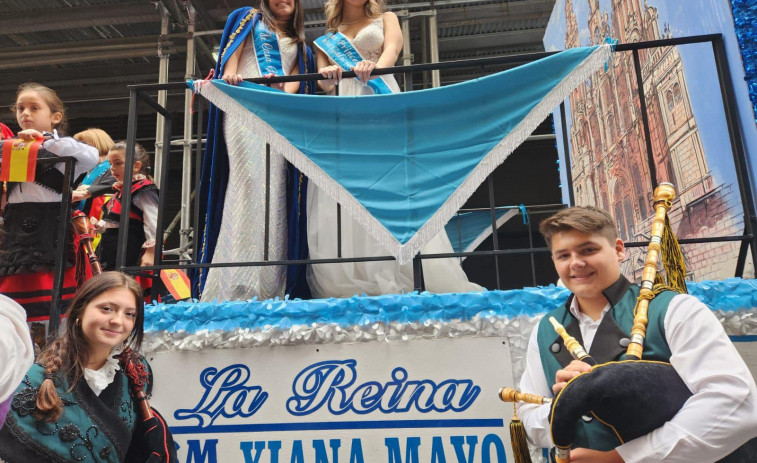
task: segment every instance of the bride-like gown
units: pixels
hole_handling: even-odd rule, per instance
[[[264,259],[266,158],[266,145],[262,138],[252,131],[245,122],[236,118],[224,116],[224,131],[229,159],[229,176],[220,231],[212,263],[261,261]],[[202,297],[202,301],[223,300],[247,300],[252,298],[267,299],[284,295],[286,274],[284,266],[251,266],[244,267],[210,268]],[[268,260],[283,260],[287,258],[286,162],[280,154],[272,150],[270,158],[270,210]],[[256,58],[252,41],[249,37],[244,43],[238,66],[238,73],[246,78],[262,77]],[[287,37],[278,37],[283,70],[287,73],[297,63],[297,44]]]
[[[382,261],[310,265],[307,274],[307,280],[314,297],[350,297],[357,294],[377,295],[382,294],[396,294],[413,291],[413,271],[412,264],[399,265],[397,261]],[[308,242],[311,259],[335,258],[337,254],[337,203],[324,192],[311,183],[307,193]],[[469,281],[456,258],[422,260],[425,289],[432,292],[457,292],[480,291],[481,287]],[[356,222],[342,211],[341,216],[342,238],[342,257],[386,256],[390,254]],[[364,59],[377,62],[383,50],[383,18],[379,17],[358,32],[351,42]],[[373,90],[356,79],[344,79],[339,84],[339,95],[373,95]],[[452,252],[452,245],[443,230],[422,249],[421,254],[428,254]],[[394,76],[384,75],[384,79],[394,93],[400,91]],[[366,137],[371,138],[367,131]]]

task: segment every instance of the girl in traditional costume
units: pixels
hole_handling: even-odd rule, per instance
[[[118,246],[118,238],[121,215],[126,208],[130,216],[125,266],[152,266],[154,262],[155,241],[158,215],[158,189],[149,174],[150,168],[150,160],[143,147],[137,143],[134,150],[134,163],[128,169],[125,164],[126,142],[118,142],[112,146],[108,154],[110,165],[110,172],[116,181],[112,187],[117,191],[114,195],[103,207],[103,217],[95,225],[95,230],[103,236],[98,247],[98,256],[103,270],[113,270],[116,266],[116,257]],[[125,175],[132,175],[131,205],[122,204],[122,188]]]
[[[143,336],[144,309],[140,287],[132,278],[117,272],[106,272],[85,281],[67,311],[66,329],[58,339],[48,345],[25,376],[12,399],[10,412],[0,433],[0,460],[10,463],[47,462],[151,462],[172,463],[176,461],[175,444],[161,416],[151,409],[153,417],[145,420],[132,396],[135,387],[143,386],[149,368],[142,358],[133,363],[127,362],[140,347]]]
[[[385,12],[382,0],[329,0],[325,6],[327,34],[315,40],[319,72],[329,79],[318,81],[323,90],[329,93],[333,92],[335,85],[339,81],[339,95],[366,95],[396,93],[401,90],[393,76],[370,77],[374,69],[394,66],[402,48],[403,39],[397,16],[391,12]],[[314,297],[348,297],[363,293],[370,295],[395,294],[413,290],[413,264],[400,265],[397,261],[373,261],[367,262],[311,265],[308,269],[308,282]],[[308,191],[308,245],[311,259],[335,258],[338,254],[335,226],[337,222],[337,203],[322,190],[311,186]],[[469,282],[457,259],[423,259],[423,275],[426,289],[433,292],[462,292],[483,290],[479,285]],[[354,220],[342,213],[341,222],[341,256],[346,257],[366,257],[388,255],[387,251]],[[448,236],[443,232],[434,237],[421,251],[425,254],[453,252]],[[355,71],[359,79],[341,79],[342,69]],[[370,128],[366,128],[366,143],[371,143]]]
[[[99,164],[87,174],[77,189],[72,192],[72,200],[75,204],[77,209],[82,211],[91,217],[95,217],[99,219],[102,205],[108,197],[116,191],[112,188],[115,180],[110,171],[110,163],[107,158],[110,150],[114,143],[111,137],[102,129],[90,128],[74,135],[75,139],[96,148],[99,154]]]
[[[270,152],[268,183],[266,179],[266,143],[260,135],[249,128],[245,122],[223,114],[214,106],[210,106],[208,135],[200,188],[200,197],[209,199],[200,212],[203,220],[200,232],[199,262],[203,263],[263,261],[266,255],[269,260],[302,259],[307,257],[304,205],[306,194],[306,179],[277,152]],[[311,51],[305,44],[303,9],[299,0],[262,0],[259,10],[247,7],[234,11],[229,17],[222,37],[215,75],[232,84],[237,84],[244,78],[314,72],[315,66]],[[205,300],[244,300],[253,298],[266,299],[287,294],[300,297],[309,297],[302,266],[255,266],[205,269],[195,272],[193,290]],[[292,93],[315,93],[314,82],[285,84],[274,84],[274,88]],[[269,187],[270,207],[266,221],[266,183]],[[268,228],[268,250],[265,249],[266,224]]]
[[[66,301],[72,299],[76,289],[73,242],[57,243],[58,225],[64,180],[64,164],[41,164],[37,165],[34,182],[7,183],[7,203],[3,212],[3,227],[5,235],[0,244],[0,292],[16,300],[26,309],[28,318],[44,317],[49,314],[53,282],[53,273],[56,257],[61,252],[65,253],[65,269],[62,298]],[[37,83],[25,83],[19,87],[13,111],[21,128],[17,135],[19,139],[29,141],[44,140],[37,154],[38,159],[62,156],[70,156],[77,159],[73,166],[75,180],[97,165],[98,155],[96,149],[69,137],[59,136],[65,128],[65,110],[62,102],[54,91]]]

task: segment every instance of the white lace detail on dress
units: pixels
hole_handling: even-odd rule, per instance
[[[383,21],[383,17],[379,16],[358,32],[352,42],[365,60],[369,60],[374,62],[378,61],[383,51],[384,36]]]
[[[104,365],[99,370],[94,370],[87,368],[84,369],[84,377],[90,387],[95,394],[97,396],[114,381],[116,372],[121,369],[118,361],[115,357],[123,351],[123,346],[118,346],[112,350]]]

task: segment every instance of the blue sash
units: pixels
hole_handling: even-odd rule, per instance
[[[363,59],[358,50],[354,48],[348,38],[339,32],[328,33],[316,39],[314,43],[320,49],[336,63],[345,70],[349,70]],[[372,88],[375,94],[389,94],[394,93],[381,77],[377,77],[379,78],[368,80],[367,85]]]
[[[264,75],[271,73],[280,76],[285,75],[282,64],[277,35],[269,29],[261,19],[261,14],[256,14],[253,23],[253,40],[256,58],[261,74]]]

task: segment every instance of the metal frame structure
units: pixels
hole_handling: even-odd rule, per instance
[[[735,98],[730,79],[722,36],[717,34],[617,45],[614,51],[630,51],[634,53],[637,76],[637,86],[643,85],[639,76],[638,51],[647,48],[710,42],[712,46],[722,94],[726,120],[728,128],[744,213],[744,235],[679,240],[681,244],[730,241],[741,241],[741,245],[737,265],[736,276],[742,276],[747,252],[751,248],[752,260],[757,263],[757,238],[754,233],[757,222],[757,214],[746,166],[746,157],[740,135],[741,129],[736,111]],[[301,264],[319,264],[347,262],[393,260],[392,256],[378,256],[358,258],[342,258],[295,260],[265,260],[261,262],[216,263],[202,264],[173,262],[165,266],[162,259],[163,243],[163,218],[166,194],[162,191],[156,234],[156,249],[155,265],[148,267],[125,267],[125,256],[128,228],[128,214],[122,214],[119,235],[119,246],[116,264],[117,269],[131,273],[170,268],[184,269]],[[133,163],[137,126],[136,114],[138,101],[142,100],[163,117],[163,146],[170,146],[172,115],[157,101],[145,92],[186,89],[185,82],[129,86],[130,96],[126,164]],[[415,289],[423,289],[421,259],[478,256],[492,256],[495,261],[495,270],[499,284],[499,256],[529,253],[532,257],[532,276],[534,280],[533,253],[548,253],[548,248],[534,248],[531,240],[529,248],[509,249],[499,249],[495,211],[499,208],[494,202],[494,185],[491,175],[488,181],[489,199],[492,223],[493,250],[420,255],[414,257]],[[503,57],[454,61],[394,67],[378,70],[377,74],[388,74],[470,67],[482,67],[486,65],[534,61],[556,52],[544,52]],[[253,82],[266,83],[322,79],[318,73],[305,75],[276,77],[271,79],[249,79]],[[652,155],[643,89],[639,88],[643,116],[642,121],[650,160]],[[160,160],[159,184],[165,189],[169,154],[167,150]],[[131,178],[124,178],[123,201],[130,202],[131,192]],[[199,195],[194,196],[194,219],[195,231],[199,223]],[[202,108],[199,108],[196,139],[202,140]],[[197,142],[195,146],[195,165],[199,166],[202,155],[201,143]],[[562,142],[567,157],[570,153],[566,131],[563,130]],[[561,120],[565,128],[566,112],[563,103],[559,108]],[[197,237],[195,234],[192,261],[197,262]],[[625,245],[631,247],[647,246],[647,242],[630,242]],[[554,208],[557,205],[536,205],[529,209]],[[199,183],[200,171],[196,169],[195,184]],[[651,170],[651,183],[656,186],[656,178]],[[354,73],[344,72],[343,77],[354,77]],[[568,185],[570,189],[572,205],[572,185]],[[342,240],[338,232],[336,240]]]

